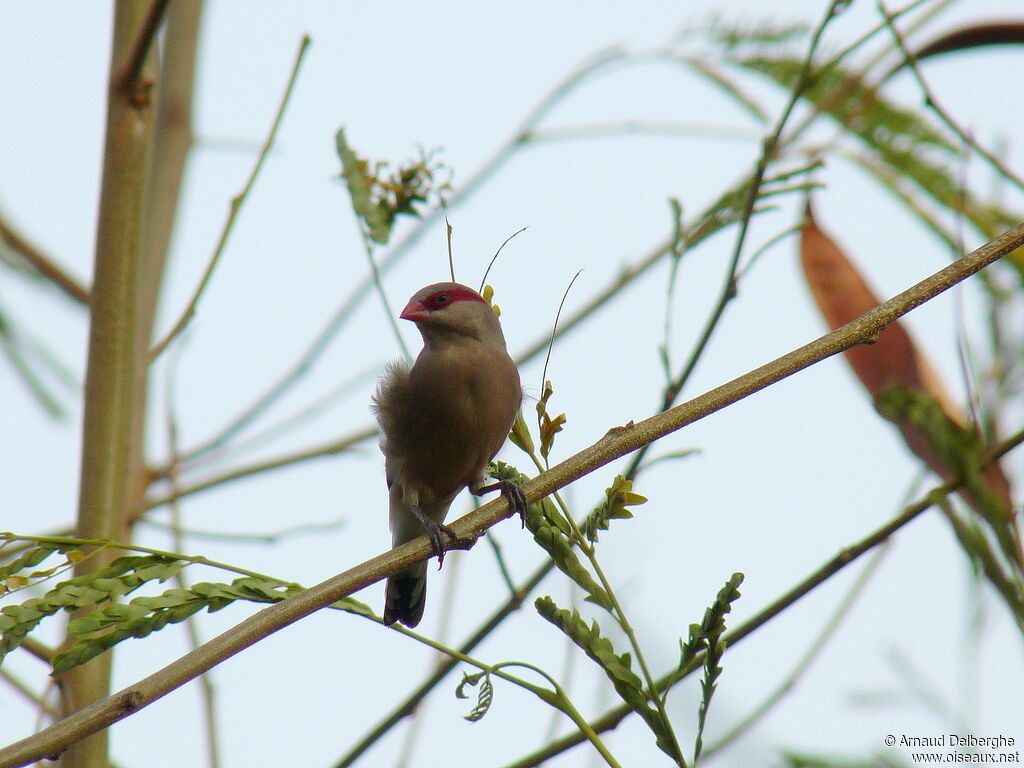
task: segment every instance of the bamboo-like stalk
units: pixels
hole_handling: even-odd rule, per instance
[[[148,343],[152,333],[152,320],[175,221],[187,157],[193,143],[192,122],[192,104],[196,55],[202,0],[179,0],[168,7],[163,60],[160,65],[160,90],[156,100],[151,182],[149,186],[144,234],[146,253],[141,303],[149,309],[149,327],[144,334]]]
[[[163,49],[166,53],[159,65],[160,88],[153,99],[150,175],[143,191],[142,214],[139,230],[135,338],[139,381],[136,387],[134,412],[140,415],[134,421],[131,442],[133,449],[129,474],[131,481],[125,501],[129,510],[139,510],[154,478],[144,454],[146,424],[144,418],[149,390],[149,367],[148,356],[180,195],[186,160],[192,144],[191,111],[201,0],[181,0],[168,6],[153,4],[146,21],[151,24],[153,14],[162,7],[166,8],[168,17]],[[130,512],[125,524],[131,526],[136,520]]]
[[[92,287],[88,358],[86,377],[77,535],[84,538],[128,539],[127,504],[132,469],[141,446],[134,444],[140,432],[135,422],[142,417],[140,389],[146,364],[145,345],[140,338],[139,287],[142,243],[141,238],[154,119],[152,106],[153,56],[139,35],[151,13],[150,5],[127,0],[118,0],[115,8],[103,173]],[[105,654],[70,671],[60,679],[63,712],[70,715],[109,695],[110,655]],[[109,765],[107,732],[102,731],[69,745],[62,764],[76,768],[105,768]],[[110,551],[83,560],[77,572],[84,573],[103,568],[114,556]],[[138,65],[127,78],[123,66],[131,58],[138,57]]]

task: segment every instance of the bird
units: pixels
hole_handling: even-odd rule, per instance
[[[521,406],[522,390],[518,369],[509,355],[497,313],[476,290],[453,281],[428,285],[412,295],[399,317],[415,323],[422,336],[423,347],[411,368],[399,360],[387,365],[373,396],[372,408],[381,429],[380,447],[385,459],[385,473],[389,494],[389,518],[394,548],[426,533],[442,567],[446,538],[457,538],[443,521],[455,497],[466,487],[476,496],[499,489],[515,511],[525,512],[525,500],[519,487],[509,480],[486,484],[485,471],[506,440]],[[425,608],[427,565],[424,560],[393,575],[387,580],[383,621],[388,626],[398,621],[411,628],[419,624]]]

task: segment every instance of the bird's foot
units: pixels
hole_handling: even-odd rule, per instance
[[[528,507],[526,495],[519,484],[510,480],[499,481],[499,486],[501,494],[508,502],[512,513],[518,512],[521,520],[521,526],[525,529],[525,515]]]
[[[442,567],[446,549],[445,535],[451,542],[458,541],[458,537],[450,527],[442,523],[438,523],[423,513],[415,504],[411,510],[422,526],[431,543],[434,552],[438,559],[438,570]]]
[[[491,484],[478,486],[469,490],[475,495],[482,495],[498,489],[509,505],[509,516],[518,512],[521,519],[522,526],[525,527],[525,515],[528,505],[526,497],[520,485],[513,480],[501,479]]]

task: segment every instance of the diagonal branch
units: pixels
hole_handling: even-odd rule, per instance
[[[878,8],[904,59],[904,63],[908,66],[924,97],[925,103],[960,140],[976,152],[1001,176],[1013,184],[1020,190],[1024,190],[1024,180],[1016,174],[995,155],[984,147],[959,125],[939,103],[920,70],[917,57],[908,48],[903,36],[896,26],[895,17],[887,8],[882,0],[878,0]]]
[[[163,339],[154,346],[150,353],[151,360],[155,360],[185,328],[196,313],[199,302],[203,295],[222,256],[240,210],[247,199],[264,165],[266,159],[274,143],[296,83],[303,59],[311,43],[311,38],[307,35],[301,41],[293,66],[291,74],[270,129],[248,178],[239,194],[231,200],[229,212],[217,244],[204,273],[187,306],[175,324]]]
[[[239,479],[264,473],[314,459],[331,456],[350,450],[356,445],[377,435],[379,430],[375,427],[368,427],[349,436],[328,443],[234,469],[217,476],[208,478],[189,486],[178,487],[166,495],[147,500],[145,504],[145,511],[176,502],[181,499]]]
[[[0,216],[0,239],[28,263],[33,270],[52,283],[80,305],[89,306],[89,290],[30,242]]]
[[[627,453],[698,420],[795,373],[855,345],[871,341],[888,324],[1024,244],[1024,222],[990,242],[839,329],[688,402],[636,424],[612,428],[601,440],[522,486],[528,502],[534,502]],[[264,609],[148,677],[1,751],[0,768],[9,768],[57,754],[84,737],[104,729],[153,702],[253,644],[308,615],[424,559],[433,552],[426,536],[381,554],[287,600]],[[472,540],[509,515],[508,501],[496,499],[452,524],[453,532],[461,539]],[[839,568],[849,559],[846,552],[836,558]],[[897,529],[889,525],[882,532],[885,536]]]

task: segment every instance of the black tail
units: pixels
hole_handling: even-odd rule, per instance
[[[385,624],[390,625],[398,621],[410,628],[417,626],[421,619],[424,611],[426,590],[426,563],[422,563],[389,578],[386,585],[385,606],[383,620]]]

